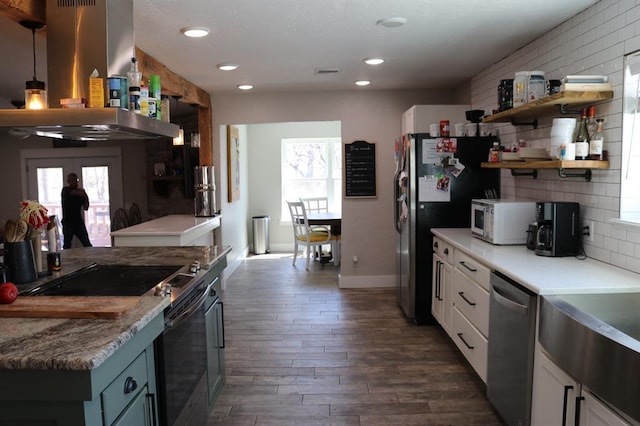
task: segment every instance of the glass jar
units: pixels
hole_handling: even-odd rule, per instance
[[[507,110],[513,108],[513,79],[501,79],[497,89],[498,96],[498,110],[499,112]]]

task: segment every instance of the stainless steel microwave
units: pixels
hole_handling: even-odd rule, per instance
[[[518,202],[502,200],[474,199],[471,205],[471,225],[472,235],[492,244],[501,245],[517,245],[526,243],[528,224],[535,221],[535,202]]]

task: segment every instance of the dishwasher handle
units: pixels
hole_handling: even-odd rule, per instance
[[[524,316],[528,315],[528,307],[519,303],[513,301],[509,299],[500,293],[496,286],[492,285],[492,296],[496,302],[500,303],[503,306],[515,312]]]

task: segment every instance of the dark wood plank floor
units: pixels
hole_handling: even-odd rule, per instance
[[[226,349],[226,383],[207,424],[249,425],[501,425],[500,421],[485,396],[484,386],[440,327],[434,326],[419,327],[409,324],[396,304],[394,289],[372,289],[352,290],[338,288],[338,267],[314,263],[307,272],[301,260],[295,268],[291,264],[291,255],[270,254],[248,258],[229,278],[222,298],[224,302]]]

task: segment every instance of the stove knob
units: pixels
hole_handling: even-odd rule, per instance
[[[199,271],[200,269],[200,262],[196,261],[194,261],[190,266],[190,272],[195,273]]]

